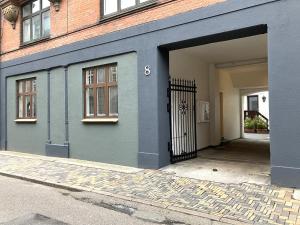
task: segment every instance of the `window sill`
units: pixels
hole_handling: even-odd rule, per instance
[[[24,48],[28,47],[41,43],[45,42],[50,40],[50,36],[46,36],[46,37],[41,38],[37,40],[23,43],[21,43],[20,48]]]
[[[16,123],[36,123],[37,121],[37,119],[18,119],[14,120]]]
[[[118,122],[118,118],[88,118],[80,120],[84,123],[116,123]]]
[[[123,11],[107,15],[103,15],[100,20],[99,22],[100,24],[104,23],[129,15],[133,13],[139,12],[152,7],[156,6],[158,3],[158,1],[157,0],[153,0],[146,3],[142,4],[139,6],[126,9],[123,10]]]

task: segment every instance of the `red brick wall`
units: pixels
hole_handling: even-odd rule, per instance
[[[46,42],[38,43],[34,45],[20,48],[20,17],[15,30],[13,30],[9,22],[8,22],[2,18],[3,33],[1,39],[1,60],[5,61],[35,53],[67,44],[105,34],[111,32],[147,22],[164,18],[181,13],[220,2],[225,1],[226,0],[160,0],[167,3],[159,5],[158,6],[117,19],[102,24],[96,25],[100,18],[100,0],[62,0],[61,8],[59,12],[56,12],[52,6],[51,9],[51,39]]]

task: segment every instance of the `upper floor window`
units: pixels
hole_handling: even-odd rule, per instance
[[[35,119],[36,117],[36,79],[34,78],[29,78],[31,79],[18,80],[17,83],[17,119]]]
[[[102,0],[103,12],[102,12],[104,17],[105,16],[112,15],[117,13],[121,13],[122,11],[129,10],[132,8],[135,8],[152,1],[154,0]]]
[[[35,0],[25,4],[22,8],[22,33],[23,31],[22,37],[23,43],[26,43],[38,40],[42,38],[47,37],[50,35],[50,1],[48,0]]]
[[[117,64],[109,64],[111,65],[99,66],[101,67],[88,68],[84,70],[84,92],[85,118],[118,118],[118,85]]]

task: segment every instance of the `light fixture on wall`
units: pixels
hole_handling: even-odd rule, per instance
[[[54,6],[56,11],[59,11],[60,9],[61,0],[49,0],[53,5]]]
[[[16,26],[16,22],[18,18],[19,12],[19,7],[14,4],[10,3],[10,4],[6,6],[6,7],[2,9],[2,13],[5,19],[10,22],[14,30]]]
[[[263,102],[266,102],[266,96],[263,96],[262,98]]]

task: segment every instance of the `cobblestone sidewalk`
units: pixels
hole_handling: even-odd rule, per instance
[[[144,170],[106,165],[75,160],[49,158],[9,152],[0,152],[0,173],[8,175],[15,176],[47,183],[60,185],[95,192],[128,200],[140,202],[196,215],[218,221],[234,224],[300,224],[300,216],[299,211],[300,205],[300,201],[292,199],[294,189],[281,188],[274,186],[267,186],[244,183],[242,184],[224,184],[179,177],[164,172],[152,170]]]

